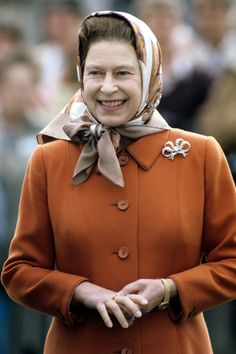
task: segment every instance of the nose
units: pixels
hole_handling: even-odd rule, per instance
[[[117,91],[118,89],[116,82],[112,74],[108,73],[107,72],[101,85],[101,86],[100,90],[105,94],[111,94]]]

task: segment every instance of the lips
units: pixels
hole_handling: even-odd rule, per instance
[[[110,101],[102,100],[98,100],[98,101],[103,107],[108,108],[117,108],[121,106],[125,101],[126,100],[116,100]]]

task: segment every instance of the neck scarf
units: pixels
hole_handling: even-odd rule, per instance
[[[140,106],[137,114],[127,123],[118,127],[108,127],[101,124],[90,113],[84,101],[80,89],[59,115],[40,132],[37,137],[39,143],[47,142],[49,138],[68,140],[85,144],[75,167],[72,181],[75,186],[86,181],[90,175],[96,164],[102,175],[103,175],[116,185],[124,187],[124,181],[120,166],[116,154],[119,148],[120,138],[125,137],[137,139],[147,135],[156,133],[170,128],[166,122],[156,110],[161,97],[161,54],[159,45],[156,38],[149,28],[144,22],[129,14],[121,12],[107,11],[101,11],[92,14],[85,18],[81,25],[81,28],[88,18],[95,16],[107,16],[105,15],[120,17],[128,22],[135,33],[136,43],[136,51],[141,70],[142,78],[142,97]],[[82,84],[82,76],[80,63],[80,59],[78,56],[78,75],[80,84]]]

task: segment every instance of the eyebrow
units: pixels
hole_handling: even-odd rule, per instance
[[[116,70],[125,70],[134,71],[135,69],[135,67],[131,65],[125,64],[121,65],[118,65],[113,68]],[[103,69],[103,67],[95,64],[91,64],[87,66],[86,65],[86,70],[96,69],[101,70],[99,69]]]

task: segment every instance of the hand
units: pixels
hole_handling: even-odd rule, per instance
[[[87,307],[98,311],[107,327],[111,328],[113,325],[110,315],[114,315],[120,324],[122,328],[127,328],[133,323],[127,318],[134,316],[139,318],[142,314],[139,309],[139,303],[143,304],[143,299],[139,295],[137,299],[136,297],[136,302],[134,302],[128,297],[117,295],[117,293],[115,292],[101,287],[86,281],[78,285],[75,290],[73,300],[71,300],[75,303],[81,303]]]
[[[118,305],[119,305],[123,312],[129,324],[129,326],[133,324],[134,319],[142,316],[142,312],[140,310],[142,307],[148,303],[146,299],[141,295],[136,294],[132,294],[132,298],[131,300],[131,296],[124,296],[120,291],[115,297],[114,299]]]
[[[128,297],[133,301],[136,302],[136,295],[140,295],[149,302],[141,307],[143,313],[147,313],[160,304],[164,296],[164,287],[160,279],[140,279],[127,285],[118,293]],[[169,283],[171,291],[171,296],[176,295],[177,291],[176,287],[174,283],[171,279],[167,279],[168,283]]]

